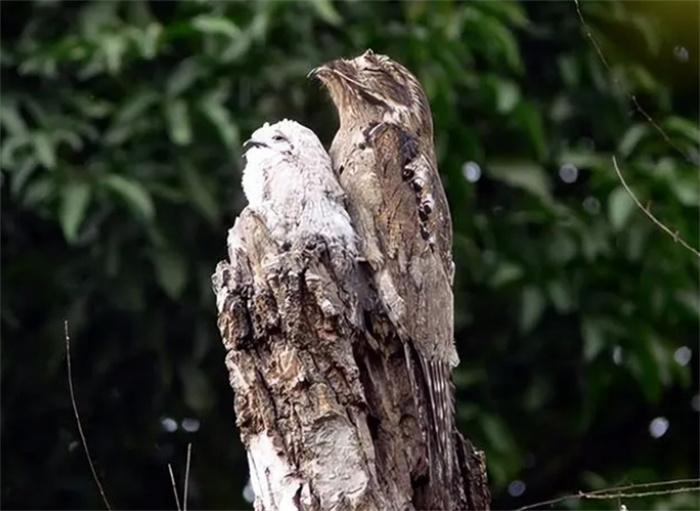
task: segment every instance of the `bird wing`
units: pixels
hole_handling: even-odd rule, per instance
[[[451,370],[457,360],[453,339],[453,298],[451,286],[451,223],[443,189],[434,166],[432,154],[424,154],[416,138],[396,124],[383,122],[368,125],[359,130],[338,135],[332,151],[337,173],[349,199],[349,210],[364,246],[365,256],[374,270],[374,280],[389,317],[407,346],[406,353],[416,392],[427,395],[430,407],[429,417],[434,433],[435,448],[447,465],[442,472],[452,473],[453,455],[454,408]],[[426,213],[420,208],[427,202],[432,202],[431,212]],[[442,463],[430,463],[434,467],[441,467]]]

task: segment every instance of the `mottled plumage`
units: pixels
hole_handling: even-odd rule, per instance
[[[246,163],[243,173],[242,186],[250,207],[263,219],[271,235],[281,246],[313,245],[320,240],[327,246],[334,268],[349,268],[357,254],[355,231],[343,203],[344,193],[332,169],[330,157],[314,132],[294,121],[284,120],[272,125],[267,123],[252,134],[250,139],[244,143]]]
[[[458,362],[453,336],[452,253],[452,225],[446,197],[438,173],[434,151],[432,118],[427,98],[416,78],[404,67],[388,58],[368,51],[354,59],[332,61],[312,71],[328,90],[338,110],[340,125],[330,151],[335,171],[348,197],[348,208],[362,241],[361,253],[372,266],[380,296],[391,319],[406,342],[409,360],[417,355],[421,369],[416,377],[424,382],[431,405],[430,416],[439,455],[431,464],[437,470],[436,483],[449,481],[455,463],[452,436],[454,429],[454,409],[451,370]],[[417,392],[422,391],[419,382],[415,382]]]

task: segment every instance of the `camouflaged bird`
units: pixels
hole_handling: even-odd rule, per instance
[[[452,224],[445,193],[438,173],[434,149],[432,116],[426,95],[417,79],[404,67],[388,58],[368,50],[358,58],[334,60],[313,70],[309,75],[319,79],[328,91],[338,111],[340,126],[330,149],[334,169],[348,197],[348,208],[361,241],[361,254],[373,268],[375,284],[388,315],[404,342],[415,392],[427,392],[431,409],[429,415],[433,431],[427,448],[434,442],[440,457],[431,454],[431,483],[450,482],[456,461],[453,438],[454,426],[454,394],[451,371],[459,362],[453,339],[453,296],[451,288],[454,270],[452,258]],[[412,360],[417,354],[420,370],[414,371]]]
[[[344,279],[348,278],[357,257],[356,234],[344,205],[345,195],[332,169],[330,157],[314,132],[308,128],[294,121],[285,119],[274,124],[266,123],[254,132],[244,145],[246,163],[242,178],[242,188],[251,208],[264,222],[273,238],[280,246],[303,247],[321,244],[328,250],[331,265],[339,278]]]

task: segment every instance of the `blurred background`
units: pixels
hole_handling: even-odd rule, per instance
[[[0,113],[2,176],[2,506],[7,509],[104,509],[82,452],[71,408],[65,364],[63,320],[70,322],[76,395],[90,449],[113,506],[122,509],[174,509],[167,463],[182,481],[187,445],[191,442],[190,509],[251,509],[246,458],[238,437],[209,277],[225,254],[226,233],[245,204],[240,190],[242,141],[263,122],[289,117],[311,126],[328,145],[338,124],[333,107],[318,84],[305,79],[310,69],[331,58],[356,56],[369,47],[402,62],[422,80],[432,105],[439,164],[454,218],[456,336],[462,362],[456,374],[459,429],[486,453],[494,509],[511,509],[573,491],[698,476],[700,398],[698,389],[699,259],[653,225],[634,204],[614,172],[612,155],[643,204],[692,246],[699,247],[698,114],[699,6],[698,2],[582,2],[581,11],[609,66],[605,66],[585,32],[573,2],[440,1],[388,2],[237,2],[132,0],[128,2],[70,1],[3,2],[2,10],[2,93]],[[699,509],[697,491],[632,500],[566,501],[554,507],[572,509]]]

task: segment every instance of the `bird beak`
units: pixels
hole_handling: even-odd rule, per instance
[[[265,143],[253,140],[254,139],[250,139],[246,141],[245,141],[243,145],[244,150],[247,151],[255,147],[268,147]]]
[[[307,79],[317,78],[321,74],[324,69],[325,66],[320,66],[311,70],[307,75]]]
[[[322,81],[325,78],[337,75],[337,72],[333,65],[334,62],[329,62],[311,70],[307,75],[307,79],[318,79]]]
[[[314,78],[318,79],[325,84],[329,81],[335,81],[332,79],[343,82],[349,86],[354,86],[362,89],[362,85],[345,72],[342,60],[334,60],[313,69],[308,73],[307,78]]]

